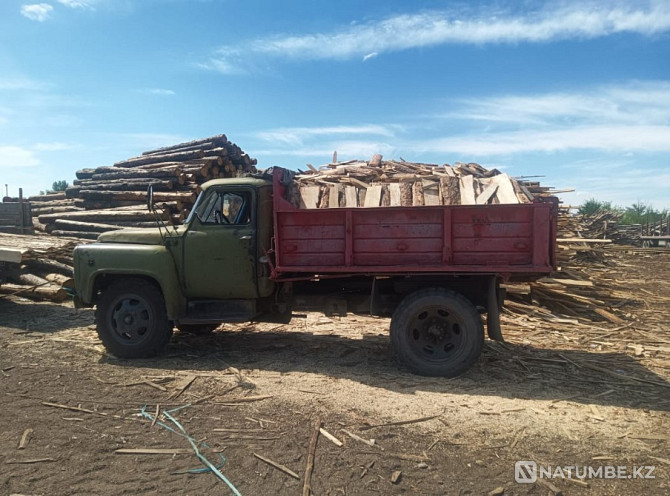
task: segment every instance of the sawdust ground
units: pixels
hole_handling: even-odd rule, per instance
[[[529,459],[546,466],[627,466],[655,466],[654,479],[591,479],[581,483],[559,479],[550,481],[566,494],[668,494],[670,384],[668,310],[670,255],[640,255],[620,253],[612,260],[614,272],[644,303],[630,306],[631,325],[625,328],[607,323],[562,326],[507,314],[502,322],[507,344],[488,342],[480,361],[463,376],[451,380],[417,377],[403,370],[392,358],[388,337],[388,320],[365,317],[329,318],[314,313],[296,317],[287,327],[270,324],[224,326],[208,337],[176,333],[166,352],[156,359],[127,361],[106,355],[93,330],[92,310],[75,310],[70,305],[38,304],[15,298],[0,300],[0,391],[3,401],[0,423],[0,491],[4,494],[228,494],[225,484],[212,473],[183,473],[201,465],[186,440],[141,415],[143,406],[149,414],[190,404],[173,414],[190,436],[209,445],[208,458],[217,462],[219,450],[228,459],[220,471],[244,494],[301,494],[315,420],[344,443],[340,448],[321,435],[317,443],[312,481],[313,494],[483,494],[500,487],[508,494],[548,494],[547,485],[515,483],[514,463]],[[179,448],[188,452],[159,455],[116,454],[116,450],[128,448]],[[286,466],[298,474],[300,481],[259,460],[254,453]],[[25,448],[17,449],[25,430],[33,429]],[[349,436],[345,430],[367,440],[372,446]],[[398,425],[388,424],[419,419],[423,421]]]

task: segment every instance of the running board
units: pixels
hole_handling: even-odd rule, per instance
[[[251,299],[249,300],[237,299],[235,300],[198,300],[189,302],[187,308],[187,315],[183,318],[178,319],[180,324],[198,324],[231,322],[230,323],[251,321],[257,315],[256,304],[256,300]]]

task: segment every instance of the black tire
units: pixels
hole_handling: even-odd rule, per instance
[[[219,327],[219,324],[178,324],[177,329],[181,332],[196,335],[206,335],[210,334]]]
[[[113,283],[104,290],[97,304],[96,319],[98,335],[108,351],[119,358],[137,358],[154,356],[164,349],[172,334],[172,326],[167,317],[163,295],[156,285],[144,279],[128,278]]]
[[[393,314],[390,329],[391,340],[394,351],[399,360],[413,372],[420,375],[430,376],[455,377],[465,372],[478,358],[482,349],[484,338],[483,326],[480,315],[470,301],[455,291],[439,288],[432,288],[417,291],[404,298]]]
[[[270,314],[270,321],[276,323],[285,325],[290,323],[292,319],[292,307],[288,307],[282,311],[275,311]]]

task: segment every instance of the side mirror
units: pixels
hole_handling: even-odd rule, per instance
[[[147,189],[147,198],[146,196],[147,207],[149,211],[153,211],[154,209],[153,189],[153,185],[149,185]]]

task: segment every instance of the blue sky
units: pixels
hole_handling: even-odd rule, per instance
[[[292,168],[326,164],[336,149],[340,160],[367,159],[377,152],[386,157],[433,163],[475,162],[519,176],[539,174],[544,185],[578,190],[561,196],[565,203],[576,205],[591,197],[625,206],[641,200],[657,208],[670,208],[670,0],[604,1],[351,1],[330,2],[199,0],[1,0],[0,5],[0,183],[14,196],[22,186],[27,195],[49,188],[54,180],[74,180],[76,169],[108,165],[155,147],[223,133],[258,160],[260,167],[280,165]]]

